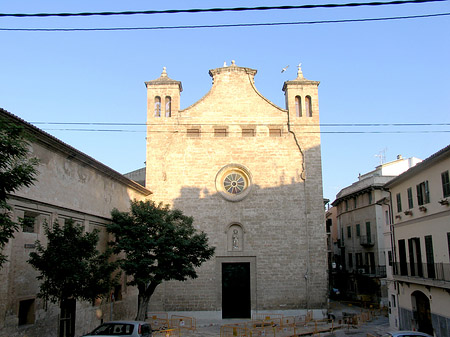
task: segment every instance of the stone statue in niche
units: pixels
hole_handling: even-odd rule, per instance
[[[239,236],[238,238],[239,231],[236,229],[233,230],[232,241],[232,249],[235,250],[235,249],[239,249]]]
[[[227,233],[228,241],[228,250],[231,251],[242,251],[243,247],[243,232],[242,228],[238,225],[232,225],[228,230],[228,235]]]

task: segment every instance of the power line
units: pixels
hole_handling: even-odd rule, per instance
[[[408,134],[441,133],[450,133],[450,130],[420,130],[404,131],[395,130],[391,131],[305,131],[300,133],[305,134]],[[135,133],[144,133],[148,131],[142,130],[136,130],[114,129],[87,129],[65,128],[53,128],[45,129],[44,127],[43,131],[64,131],[87,132],[112,132]],[[157,134],[165,133],[169,134],[178,133],[187,134],[187,131],[153,130],[149,130],[148,133],[152,133]],[[214,134],[214,132],[210,131],[203,131],[199,134]],[[241,132],[228,132],[228,134],[241,134]]]
[[[450,123],[331,123],[311,124],[291,123],[291,125],[296,126],[311,126],[334,127],[375,127],[398,126],[450,126]],[[106,122],[41,122],[30,122],[31,124],[40,125],[86,125],[109,126],[166,126],[169,124],[163,123],[138,123]],[[195,125],[206,126],[223,125],[218,123],[195,123]],[[252,125],[261,126],[270,126],[274,123],[256,123]],[[176,126],[187,126],[192,125],[191,123],[177,123]],[[226,123],[226,125],[242,125],[242,123]]]
[[[449,16],[450,12],[442,13],[418,15],[389,17],[353,19],[329,20],[306,21],[292,22],[257,23],[218,24],[210,25],[191,25],[169,26],[139,27],[122,27],[100,28],[0,28],[0,31],[20,31],[43,32],[64,32],[87,31],[125,31],[148,30],[189,29],[216,28],[250,27],[269,26],[305,25],[343,23],[361,22],[380,21],[385,21],[409,19],[425,18],[445,16]]]
[[[62,17],[85,16],[102,16],[125,15],[137,15],[168,14],[191,13],[214,12],[233,12],[256,11],[279,10],[304,9],[321,8],[351,7],[372,6],[395,5],[418,3],[437,2],[446,1],[448,0],[394,0],[396,1],[382,2],[354,3],[336,4],[320,4],[308,5],[286,6],[270,6],[248,7],[220,8],[175,9],[163,10],[131,11],[109,12],[92,12],[70,13],[0,13],[0,17]]]

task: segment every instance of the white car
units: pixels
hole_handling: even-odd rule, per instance
[[[389,332],[383,335],[382,337],[434,337],[426,333],[415,331],[396,331],[394,332]]]
[[[90,333],[82,337],[103,336],[128,337],[152,337],[152,331],[151,326],[149,323],[142,321],[111,321],[102,324]]]

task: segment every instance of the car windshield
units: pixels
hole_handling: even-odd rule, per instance
[[[92,335],[101,335],[112,336],[131,335],[133,331],[134,326],[132,324],[120,323],[107,323],[102,325],[96,329],[92,332]]]

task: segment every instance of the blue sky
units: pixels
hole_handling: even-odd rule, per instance
[[[0,30],[0,107],[30,122],[89,122],[146,123],[146,93],[144,82],[159,77],[164,65],[170,77],[183,82],[181,101],[182,108],[189,106],[207,93],[212,84],[208,71],[236,59],[236,65],[258,69],[254,82],[261,93],[276,104],[284,108],[283,82],[296,78],[296,65],[301,62],[305,78],[320,81],[319,98],[322,138],[322,154],[324,197],[334,200],[337,191],[357,180],[358,173],[370,172],[380,161],[378,155],[384,150],[386,161],[394,160],[396,156],[426,158],[450,143],[450,133],[433,131],[450,131],[450,125],[373,127],[339,126],[326,126],[330,124],[391,124],[450,123],[450,16],[428,18],[367,22],[253,27],[152,30],[136,31],[32,32]],[[450,1],[431,3],[349,8],[288,10],[278,10],[259,12],[178,14],[93,17],[34,18],[0,18],[0,28],[65,28],[140,27],[312,21],[407,16],[450,12]],[[62,130],[72,128],[107,129],[99,126],[35,124],[58,138],[122,173],[143,167],[145,159],[145,126],[113,126],[121,131],[84,131]],[[350,2],[341,0],[263,1],[113,1],[16,1],[0,2],[0,13],[38,13],[114,11],[252,6],[269,6]],[[288,65],[288,71],[281,74],[281,69]]]

